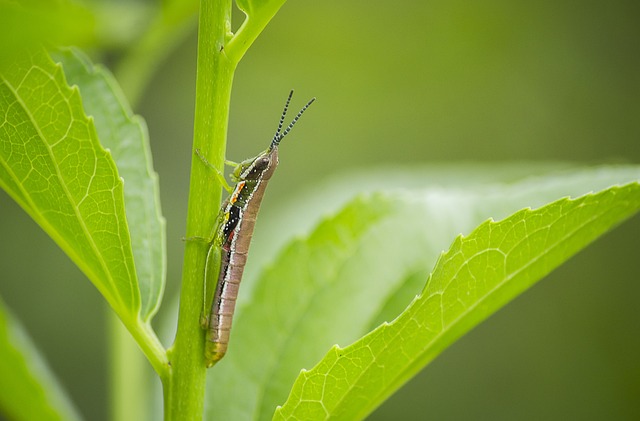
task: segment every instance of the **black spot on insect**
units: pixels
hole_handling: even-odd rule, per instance
[[[233,231],[234,231],[238,224],[241,218],[241,209],[236,206],[231,206],[229,210],[229,217],[223,228],[223,234],[225,238],[228,238]]]

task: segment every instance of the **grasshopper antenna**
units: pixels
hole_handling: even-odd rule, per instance
[[[271,148],[278,146],[281,140],[288,134],[299,119],[306,110],[316,99],[315,97],[310,100],[298,113],[282,133],[282,129],[288,108],[294,91],[291,90],[288,97],[281,117],[279,122],[278,127],[271,144]]]

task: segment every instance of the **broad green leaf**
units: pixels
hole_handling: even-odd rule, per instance
[[[605,232],[640,210],[640,185],[636,182],[620,187],[612,187],[596,194],[591,194],[575,199],[562,199],[535,210],[524,209],[499,222],[489,221],[482,224],[467,237],[459,236],[448,251],[440,257],[423,291],[400,316],[390,323],[385,323],[366,336],[345,348],[334,346],[314,368],[300,373],[285,404],[277,410],[274,419],[362,419],[458,338],[492,314]]]
[[[413,223],[430,225],[437,220],[437,230],[429,229],[429,248],[423,251],[424,255],[432,257],[423,268],[430,272],[438,254],[449,246],[453,238],[461,233],[467,233],[488,218],[501,219],[525,207],[538,207],[565,196],[576,197],[611,186],[640,179],[640,171],[637,167],[609,166],[586,168],[567,163],[522,163],[466,164],[438,164],[423,168],[390,168],[353,171],[337,176],[291,197],[272,210],[268,207],[262,210],[252,243],[250,261],[245,272],[240,299],[242,305],[251,299],[253,287],[262,267],[275,259],[279,250],[294,236],[306,236],[314,227],[315,222],[324,215],[337,212],[357,194],[383,192],[393,195],[401,190],[411,192],[417,197],[425,197],[429,221],[419,221]],[[424,284],[424,279],[408,296],[413,297]],[[393,316],[406,307],[407,301]]]
[[[379,224],[392,209],[393,203],[385,198],[372,198],[375,206],[363,206],[357,201],[331,220],[326,222],[306,241],[295,241],[286,248],[276,265],[265,273],[264,290],[257,292],[263,299],[275,306],[268,312],[245,312],[242,317],[236,318],[230,350],[231,358],[226,357],[212,370],[210,380],[217,382],[213,389],[214,395],[205,401],[211,404],[207,411],[210,419],[252,419],[256,417],[255,413],[262,404],[262,394],[266,392],[265,384],[277,385],[283,372],[279,371],[282,361],[289,356],[297,360],[289,362],[300,368],[306,354],[299,348],[291,355],[288,340],[292,331],[302,335],[313,335],[314,332],[297,331],[298,323],[297,315],[308,314],[308,307],[318,300],[317,293],[326,279],[335,279],[344,264],[352,259],[372,226]],[[295,282],[298,288],[291,288],[286,291],[270,288],[279,282],[291,285]],[[299,262],[309,262],[312,257],[314,262],[312,267],[295,264]],[[244,373],[251,373],[260,377],[253,379],[245,378]],[[237,403],[239,391],[243,391],[242,404]],[[321,347],[326,349],[333,344],[326,341]],[[238,376],[234,375],[240,367],[243,374]],[[244,338],[240,343],[234,342],[238,336]],[[290,384],[283,384],[285,394]],[[287,302],[284,307],[278,306],[281,301]],[[224,378],[224,387],[217,386]],[[325,328],[331,328],[327,318]],[[256,326],[262,329],[258,336]],[[328,294],[329,299],[336,294]],[[229,407],[228,402],[236,403]],[[305,342],[300,339],[299,346]]]
[[[9,312],[0,299],[0,414],[12,420],[75,420],[81,418],[68,400],[62,389],[53,376],[19,323]]]
[[[539,163],[513,163],[489,164],[473,163],[451,164],[431,164],[427,167],[392,167],[353,170],[336,175],[279,201],[280,205],[272,210],[268,205],[263,207],[252,242],[250,263],[245,270],[242,289],[241,303],[249,297],[260,268],[275,259],[278,252],[294,235],[307,235],[324,215],[336,213],[358,194],[381,192],[395,194],[400,189],[413,191],[422,196],[435,196],[443,200],[434,200],[431,212],[434,219],[449,218],[448,200],[454,203],[464,202],[455,211],[461,217],[451,220],[451,227],[436,239],[433,232],[429,232],[430,242],[437,247],[425,252],[433,254],[434,258],[427,269],[431,269],[438,253],[449,245],[451,241],[458,233],[468,232],[489,217],[497,218],[506,216],[525,206],[539,206],[569,194],[577,196],[586,193],[599,186],[606,187],[619,181],[621,176],[633,180],[637,172],[627,175],[613,170],[608,178],[595,174],[593,169],[576,168],[576,164],[543,162]],[[578,185],[579,189],[567,190],[570,185]],[[532,192],[530,184],[535,186]]]
[[[140,307],[140,299],[124,207],[123,186],[111,155],[100,146],[92,120],[85,116],[78,90],[67,86],[61,66],[57,65],[42,51],[37,51],[16,61],[0,75],[0,186],[42,227],[89,278],[122,319],[137,320]]]
[[[141,117],[134,115],[109,71],[100,66],[94,66],[87,57],[77,50],[66,50],[52,55],[55,60],[62,63],[66,78],[69,84],[78,86],[86,114],[92,117],[101,143],[111,154],[118,168],[118,172],[124,181],[124,195],[128,225],[131,233],[131,241],[139,285],[142,304],[141,315],[144,320],[150,319],[157,310],[161,301],[166,276],[165,221],[161,214],[158,181],[157,174],[153,170],[148,132],[144,121]]]
[[[228,353],[210,373],[206,412],[210,419],[266,419],[271,417],[276,406],[284,402],[300,369],[313,367],[332,345],[352,343],[382,322],[394,319],[421,290],[440,253],[461,233],[468,233],[489,217],[500,219],[526,206],[538,207],[567,195],[578,196],[593,190],[640,179],[640,169],[631,167],[585,169],[562,165],[520,165],[516,166],[440,166],[432,170],[371,172],[342,177],[331,185],[310,189],[272,213],[263,213],[259,219],[245,278],[242,286]],[[337,214],[313,228],[299,216],[314,218],[338,210]],[[357,191],[371,192],[355,200],[349,201]],[[267,261],[272,262],[261,273],[254,268]],[[297,238],[287,241],[293,233]]]

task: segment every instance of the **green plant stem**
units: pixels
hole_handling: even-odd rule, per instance
[[[122,321],[154,369],[161,379],[167,378],[169,374],[169,362],[167,356],[167,352],[161,343],[152,327],[147,323],[138,318],[129,320],[125,318]]]
[[[194,134],[193,147],[199,149],[216,168],[223,170],[232,82],[236,64],[228,59],[225,53],[225,46],[230,37],[231,0],[202,0],[200,5]],[[203,297],[203,280],[207,245],[199,241],[187,241],[183,269],[178,326],[175,342],[169,353],[171,368],[169,378],[164,382],[165,420],[187,419],[192,420],[202,420],[206,370],[204,360],[204,333],[199,323]],[[209,237],[217,215],[221,198],[221,189],[210,171],[196,156],[194,151],[192,161],[186,235],[190,237]]]
[[[148,367],[143,356],[129,333],[117,317],[111,313],[108,318],[111,342],[110,353],[111,412],[110,419],[116,421],[132,419],[143,420],[149,418],[147,412],[148,407],[145,403],[150,395],[148,384]]]

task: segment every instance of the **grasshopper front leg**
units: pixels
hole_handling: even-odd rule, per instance
[[[207,160],[201,152],[200,149],[196,148],[195,151],[196,154],[200,159],[208,168],[212,170],[217,180],[220,184],[229,194],[233,191],[233,187],[229,185],[223,173],[221,172]],[[233,166],[234,168],[239,165],[233,161],[225,160],[225,165]]]

